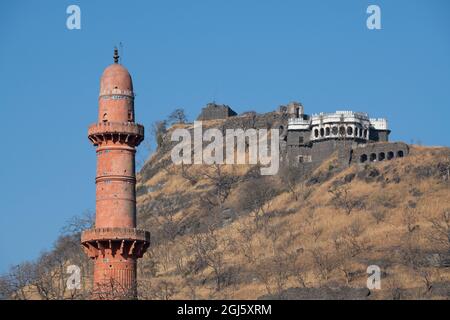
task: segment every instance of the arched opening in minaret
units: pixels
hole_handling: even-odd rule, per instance
[[[370,156],[370,161],[372,162],[376,161],[377,157],[376,153],[371,153]]]
[[[107,122],[108,121],[107,117],[107,113],[104,113],[102,119],[103,122]]]
[[[385,158],[385,154],[386,153],[383,152],[379,153],[378,157],[378,161],[383,161]]]

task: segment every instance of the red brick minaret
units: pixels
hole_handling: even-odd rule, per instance
[[[101,78],[100,88],[98,122],[90,126],[88,132],[89,140],[96,146],[97,160],[96,187],[96,213],[95,228],[82,232],[81,242],[90,258],[94,259],[93,297],[98,299],[109,298],[115,298],[119,295],[136,296],[136,263],[149,246],[150,235],[147,231],[136,229],[135,160],[135,152],[136,148],[144,138],[144,126],[134,123],[134,96],[131,76],[125,67],[118,63],[118,53],[116,48],[114,54],[114,63],[105,69]]]

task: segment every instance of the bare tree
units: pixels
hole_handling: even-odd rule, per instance
[[[136,155],[135,159],[136,163],[136,170],[140,170],[151,153],[152,151],[152,145],[149,139],[148,138],[144,138],[144,139],[141,143],[139,148],[136,151]]]
[[[431,224],[431,231],[428,235],[428,239],[434,244],[446,252],[450,252],[450,210],[448,209],[442,212],[438,217],[429,219],[429,221]]]
[[[347,185],[336,185],[331,187],[328,191],[332,196],[331,202],[335,207],[337,209],[343,209],[347,215],[350,215],[354,209],[363,207],[364,205],[361,199],[356,197],[351,194]]]
[[[0,285],[1,295],[8,299],[21,300],[28,300],[32,298],[32,286],[34,282],[35,278],[35,272],[36,268],[34,263],[29,262],[25,262],[18,265],[11,267],[8,273],[1,278]]]
[[[239,181],[239,177],[232,172],[230,173],[226,172],[221,165],[215,164],[203,169],[202,175],[209,183],[211,187],[208,191],[206,191],[200,199],[201,209],[209,213],[209,219],[214,221],[215,224],[220,224],[219,218],[224,209],[225,202],[228,198],[233,188]]]
[[[336,264],[335,257],[330,253],[326,251],[322,248],[315,248],[311,250],[311,254],[313,258],[314,263],[319,276],[324,280],[327,281],[329,280],[331,272],[336,268]]]
[[[244,210],[250,211],[254,218],[255,223],[258,227],[261,218],[266,212],[270,205],[270,201],[275,197],[276,191],[270,182],[265,178],[261,178],[259,179],[253,179],[249,181],[243,186],[243,190],[242,195],[239,200],[239,206]]]
[[[358,237],[361,235],[364,230],[358,219],[349,226],[350,227],[345,228],[338,232],[333,235],[333,242],[335,250],[336,267],[342,272],[345,278],[347,286],[352,280],[352,263],[355,257],[359,255],[364,250],[364,245],[362,241],[360,241]]]
[[[65,275],[65,260],[63,256],[58,254],[54,254],[51,252],[42,254],[37,262],[36,269],[36,277],[33,284],[36,288],[38,293],[43,300],[64,300],[66,290]]]
[[[219,238],[214,228],[210,227],[208,231],[204,233],[193,235],[190,240],[190,245],[198,264],[204,264],[212,270],[215,280],[215,285],[216,291],[220,291],[226,284],[226,278],[227,266],[225,262],[225,248],[226,244]]]
[[[387,286],[388,291],[390,294],[390,298],[393,300],[400,300],[403,296],[403,292],[402,285],[399,279],[398,279],[394,276],[388,277],[385,281],[387,284],[386,288]]]
[[[93,228],[95,219],[94,212],[90,210],[86,210],[88,211],[84,211],[81,215],[76,215],[70,218],[66,223],[61,230],[61,234],[66,235],[79,234],[84,230],[85,230]]]
[[[371,216],[375,219],[377,225],[378,224],[385,220],[386,215],[385,211],[381,210],[371,210],[370,212]]]
[[[155,279],[151,280],[142,280],[138,282],[138,299],[145,300],[171,300],[176,293],[178,293],[177,285],[173,282],[168,280],[162,279]]]
[[[299,191],[297,190],[299,186],[303,186],[304,184],[302,181],[303,178],[301,169],[293,166],[286,165],[281,168],[280,174],[281,180],[284,185],[288,191],[289,191],[296,201],[298,201],[299,197]]]
[[[185,179],[191,183],[191,185],[195,185],[199,181],[200,177],[192,172],[192,170],[188,170],[193,167],[190,164],[189,166],[185,165],[182,161],[181,166],[181,176]]]
[[[185,112],[183,108],[178,108],[171,112],[171,113],[168,118],[168,122],[172,124],[183,124],[187,122],[187,118]]]
[[[162,145],[164,138],[165,133],[166,135],[167,129],[167,122],[164,120],[160,121],[156,121],[152,123],[151,128],[151,135],[154,137],[157,144],[157,146],[159,149]]]
[[[95,283],[91,295],[92,296],[99,300],[136,300],[138,296],[137,297],[137,293],[138,283],[136,282],[129,287],[124,287],[121,283],[117,281],[112,278],[104,281],[100,283]]]
[[[450,160],[447,159],[447,160],[443,162],[438,164],[438,168],[440,175],[444,182],[445,181],[449,181],[450,179]]]

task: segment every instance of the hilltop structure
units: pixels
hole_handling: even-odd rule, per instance
[[[308,173],[316,168],[334,153],[337,153],[340,162],[345,165],[370,162],[383,161],[406,156],[409,152],[409,146],[402,142],[389,142],[390,131],[387,119],[383,118],[370,118],[366,112],[338,111],[331,113],[320,113],[311,115],[305,114],[303,104],[296,102],[292,102],[287,105],[280,106],[278,110],[267,114],[257,114],[252,111],[237,116],[235,112],[227,114],[226,110],[233,110],[228,106],[221,106],[222,113],[215,113],[219,105],[209,104],[204,108],[197,120],[211,120],[226,119],[225,128],[280,128],[280,148],[282,164],[290,166],[298,167],[302,173]]]
[[[150,235],[147,231],[136,229],[135,158],[136,148],[144,138],[144,126],[135,123],[133,86],[131,77],[127,69],[118,63],[118,52],[115,48],[114,57],[114,63],[105,69],[101,78],[99,99],[98,122],[90,126],[88,132],[88,139],[96,146],[97,160],[96,189],[96,211],[95,228],[82,233],[81,242],[87,254],[94,260],[93,291],[94,298],[101,299],[112,299],[125,295],[130,298],[136,296],[136,262],[144,253],[150,244]]]
[[[389,131],[387,119],[383,118],[369,118],[368,114],[363,112],[343,111],[337,111],[333,113],[322,113],[310,115],[305,114],[303,106],[299,103],[294,102],[289,104],[286,111],[288,115],[287,128],[282,137],[285,142],[285,159],[288,164],[295,165],[307,169],[313,169],[337,151],[340,161],[345,164],[372,162],[390,160],[394,158],[407,156],[409,150],[408,146],[401,142],[389,143]]]
[[[238,114],[228,106],[226,105],[220,105],[213,102],[214,103],[209,103],[203,108],[201,113],[198,117],[197,120],[205,120],[224,119],[235,116]]]

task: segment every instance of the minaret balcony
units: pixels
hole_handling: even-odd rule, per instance
[[[140,258],[149,246],[150,244],[150,233],[144,230],[133,228],[123,228],[117,227],[115,228],[97,228],[86,230],[81,234],[81,242],[86,252],[91,258],[95,258],[99,256],[105,256],[109,252],[113,255],[119,254],[125,256],[129,256],[137,258]]]
[[[88,130],[88,137],[95,146],[99,145],[108,140],[119,141],[132,144],[136,146],[140,144],[144,138],[144,128],[142,125],[131,122],[102,122],[100,123],[92,124]]]

